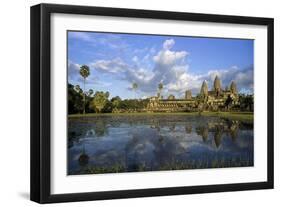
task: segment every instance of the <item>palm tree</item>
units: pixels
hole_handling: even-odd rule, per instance
[[[90,70],[88,66],[86,65],[82,65],[80,68],[80,74],[83,78],[84,80],[84,84],[83,99],[84,101],[83,114],[85,114],[85,100],[86,102],[85,97],[85,83],[86,79],[90,74]]]
[[[163,83],[161,81],[158,85],[159,93],[159,97],[161,97],[161,92],[163,88]]]
[[[135,94],[135,100],[136,98],[136,91],[138,87],[137,83],[134,82],[132,85],[132,89],[134,90]]]

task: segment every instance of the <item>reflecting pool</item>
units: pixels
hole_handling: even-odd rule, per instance
[[[106,173],[171,170],[214,168],[237,167],[253,166],[254,162],[254,153],[253,124],[240,121],[212,116],[168,115],[104,115],[89,117],[69,118],[68,123],[68,175],[84,174]]]

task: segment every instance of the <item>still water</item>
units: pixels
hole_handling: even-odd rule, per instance
[[[100,115],[100,116],[77,118],[69,118],[68,123],[68,175],[82,174],[148,171],[192,169],[234,167],[253,166],[253,124],[245,123],[217,117],[174,115],[131,115],[127,116],[123,115],[106,116]]]

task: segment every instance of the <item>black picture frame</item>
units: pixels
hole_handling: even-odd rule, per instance
[[[110,8],[66,5],[46,4],[40,4],[31,7],[31,35],[30,39],[31,45],[31,141],[31,153],[30,195],[30,200],[41,203],[66,202],[125,198],[187,194],[248,190],[263,189],[270,189],[274,187],[274,149],[273,145],[274,127],[274,75],[273,66],[274,38],[274,20],[269,18],[221,15],[188,13],[161,11]],[[59,13],[123,17],[145,18],[156,19],[190,21],[199,22],[243,24],[254,25],[262,25],[267,26],[267,39],[268,43],[267,52],[267,60],[268,58],[267,71],[268,76],[267,85],[267,115],[267,125],[268,129],[267,133],[267,181],[263,182],[256,182],[229,184],[208,185],[198,186],[176,187],[145,189],[82,193],[66,194],[51,194],[50,178],[50,171],[51,167],[50,154],[51,145],[50,141],[51,117],[51,101],[51,94],[50,49],[50,15],[53,13]]]

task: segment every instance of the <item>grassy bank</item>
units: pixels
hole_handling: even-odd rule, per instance
[[[89,174],[96,174],[113,173],[130,172],[134,172],[157,171],[177,170],[196,169],[202,169],[219,168],[242,167],[254,166],[253,165],[253,160],[249,157],[244,159],[237,157],[238,158],[226,159],[203,160],[196,160],[181,162],[176,162],[164,164],[155,169],[153,169],[149,166],[141,165],[137,165],[135,166],[131,169],[127,169],[124,165],[118,164],[109,167],[87,166],[76,172],[69,172],[70,175]]]
[[[248,122],[253,122],[253,120],[254,116],[252,112],[203,112],[199,114],[198,112],[173,112],[169,113],[165,112],[160,113],[160,112],[153,113],[149,112],[141,112],[139,113],[103,113],[99,114],[95,113],[91,113],[83,115],[84,114],[74,114],[68,115],[68,118],[76,118],[87,117],[106,116],[142,116],[147,115],[145,116],[165,115],[173,115],[192,116],[216,116],[233,120],[238,120]]]
[[[219,116],[217,117],[227,118],[233,120],[238,120],[246,122],[253,122],[254,116],[255,115],[251,112],[204,112],[200,115],[207,116]]]

